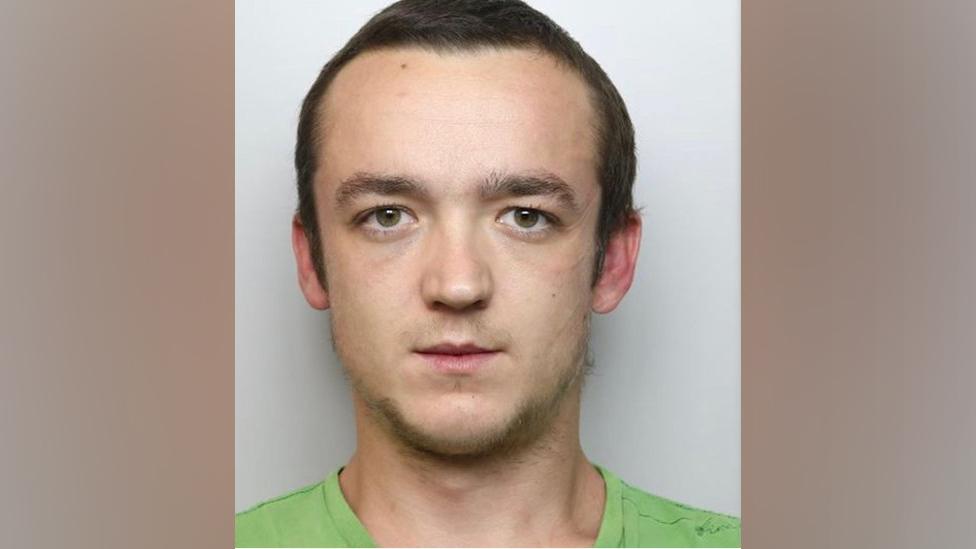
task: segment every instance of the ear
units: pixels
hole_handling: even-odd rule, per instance
[[[306,234],[305,229],[297,214],[293,217],[292,230],[292,244],[297,266],[298,282],[303,293],[310,306],[319,310],[325,310],[330,306],[327,292],[320,283],[314,267],[314,263],[311,252],[311,247]]]
[[[641,237],[642,225],[640,216],[636,213],[632,213],[627,219],[623,226],[611,235],[606,247],[603,267],[593,291],[592,302],[592,311],[603,314],[608,313],[615,309],[631,286],[634,276]]]

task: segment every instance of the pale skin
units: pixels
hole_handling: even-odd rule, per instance
[[[340,72],[324,98],[324,138],[314,184],[327,276],[325,287],[317,279],[303,226],[296,216],[292,233],[300,286],[311,307],[330,310],[336,351],[353,383],[358,447],[339,478],[343,495],[377,544],[404,546],[591,546],[598,535],[605,499],[604,482],[584,454],[579,440],[581,374],[591,312],[608,313],[616,307],[632,284],[641,235],[641,219],[634,214],[610,239],[601,276],[591,284],[600,196],[593,130],[594,116],[585,82],[544,54],[518,49],[457,53],[397,49],[361,54]],[[475,372],[454,375],[432,370],[415,351],[443,342],[471,342],[498,351],[493,359]],[[485,192],[485,183],[511,176],[565,182],[570,201],[545,191],[527,196]],[[411,181],[413,186],[338,193],[364,176]],[[528,402],[547,412],[526,423],[514,422]],[[402,428],[391,427],[389,411],[395,410]]]

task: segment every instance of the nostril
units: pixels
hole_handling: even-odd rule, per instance
[[[468,300],[448,300],[440,299],[432,303],[434,309],[443,310],[464,311],[484,309],[487,305],[488,301],[484,299],[478,299],[474,301]]]

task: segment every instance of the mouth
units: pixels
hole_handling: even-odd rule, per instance
[[[442,343],[414,351],[434,370],[443,374],[472,374],[484,367],[494,358],[501,353],[498,350],[484,347],[473,343]]]

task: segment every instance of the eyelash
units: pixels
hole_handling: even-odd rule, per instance
[[[513,211],[523,210],[537,213],[546,221],[547,226],[540,229],[522,229],[516,226],[506,225],[506,228],[526,237],[532,239],[545,237],[561,226],[561,222],[558,217],[544,210],[539,206],[523,206],[510,206],[504,209],[498,217],[499,218]]]
[[[537,206],[532,205],[526,206],[519,205],[506,207],[499,215],[497,219],[510,212],[520,210],[526,210],[538,213],[548,224],[545,228],[536,230],[522,229],[509,225],[505,225],[508,229],[528,238],[541,238],[561,226],[561,222],[559,218]],[[354,218],[354,224],[373,235],[384,236],[396,232],[395,228],[388,230],[376,229],[365,225],[372,215],[384,210],[391,209],[398,210],[412,217],[417,218],[408,208],[395,204],[383,204],[375,206],[363,211]]]
[[[358,214],[353,220],[353,224],[361,228],[370,234],[378,236],[387,236],[395,232],[395,228],[386,230],[367,227],[366,223],[372,215],[384,210],[391,209],[398,210],[410,216],[415,217],[409,209],[399,205],[393,204],[385,204],[372,207]]]

